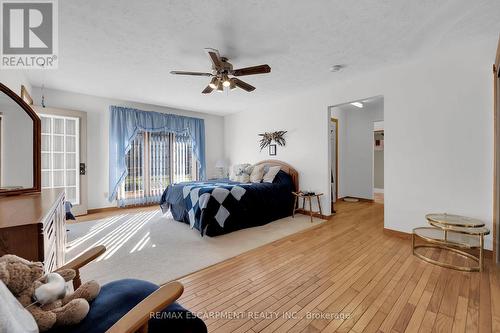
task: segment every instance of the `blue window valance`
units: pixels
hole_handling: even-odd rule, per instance
[[[199,175],[202,180],[206,179],[205,142],[205,133],[204,120],[190,117],[147,111],[143,111],[135,109],[116,106],[110,106],[109,157],[109,201],[113,201],[116,197],[119,185],[125,179],[127,170],[125,158],[132,142],[139,131],[159,132],[162,131],[174,133],[178,135],[189,136],[192,141],[193,156],[198,160],[199,170]]]

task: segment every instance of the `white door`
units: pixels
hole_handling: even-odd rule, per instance
[[[34,107],[41,119],[42,127],[41,135],[42,137],[41,147],[42,167],[42,188],[65,188],[66,200],[72,203],[72,211],[74,215],[82,215],[87,214],[87,190],[86,167],[86,112],[49,108]]]

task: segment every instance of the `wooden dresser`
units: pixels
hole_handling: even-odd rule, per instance
[[[45,272],[51,272],[65,263],[66,232],[65,223],[65,211],[64,207],[65,195],[63,189],[46,189],[40,193],[34,194],[5,197],[0,198],[0,256],[6,254],[14,254],[29,260],[44,262]]]

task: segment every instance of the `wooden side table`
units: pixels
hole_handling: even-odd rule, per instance
[[[322,210],[320,201],[320,197],[324,194],[323,193],[315,194],[307,194],[307,195],[302,192],[292,192],[295,198],[294,203],[292,217],[296,216],[295,215],[295,212],[299,209],[298,207],[300,206],[299,199],[302,198],[302,210],[306,212],[308,211],[310,215],[311,223],[313,222],[313,213],[318,213],[322,216]],[[314,198],[314,196],[317,200],[318,206],[319,207],[319,211],[315,212],[312,210],[312,198]],[[306,200],[308,201],[309,205],[309,210],[305,210],[305,204]]]

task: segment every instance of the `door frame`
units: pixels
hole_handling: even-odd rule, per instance
[[[493,120],[494,124],[494,153],[493,151],[494,165],[493,198],[493,255],[494,261],[498,264],[500,261],[500,250],[499,237],[500,229],[500,201],[500,182],[499,178],[500,170],[500,155],[497,151],[500,147],[500,35],[499,38],[493,70],[494,110]]]
[[[331,122],[336,124],[335,125],[335,179],[334,177],[335,183],[335,202],[339,198],[338,193],[338,175],[339,157],[338,146],[339,148],[338,140],[339,134],[338,136],[339,128],[339,122],[337,118],[331,117]],[[331,172],[331,167],[330,170]]]
[[[87,113],[83,111],[72,110],[38,106],[34,106],[33,109],[40,114],[71,117],[79,118],[80,130],[79,150],[80,154],[79,162],[83,163],[87,166]],[[73,212],[75,216],[86,215],[88,208],[88,193],[87,172],[87,168],[86,166],[85,175],[79,174],[80,182],[80,205],[73,207]],[[81,166],[77,166],[78,170]]]

